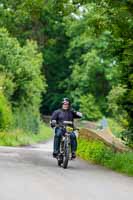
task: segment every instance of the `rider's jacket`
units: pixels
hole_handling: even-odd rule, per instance
[[[79,112],[77,112],[71,109],[67,110],[59,109],[55,111],[54,111],[51,118],[51,122],[52,120],[56,120],[57,124],[62,124],[64,120],[65,121],[72,121],[73,123],[75,117],[76,118],[81,118],[82,116],[83,115]]]

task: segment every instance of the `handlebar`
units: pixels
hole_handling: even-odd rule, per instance
[[[71,121],[64,121],[63,124],[66,125],[73,125],[73,122]]]
[[[62,125],[73,125],[73,122],[71,121],[64,121],[63,120]],[[56,120],[52,120],[51,123],[52,124],[56,125],[60,125],[56,123],[58,122]]]
[[[73,122],[71,121],[65,121],[61,124],[57,124],[57,121],[55,120],[53,120],[49,123],[51,123],[51,127],[61,127],[65,126],[69,125],[67,126],[72,125],[74,130],[77,131],[75,130],[79,131],[79,128],[75,127],[74,126]]]

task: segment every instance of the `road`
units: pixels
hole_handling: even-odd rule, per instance
[[[7,147],[0,147],[0,200],[69,200],[67,199],[74,200],[133,200],[133,178],[125,176],[99,166],[90,164],[82,160],[78,159],[70,162],[68,169],[64,169],[57,166],[56,160],[52,158],[52,142],[50,142],[43,144],[34,145],[30,147],[15,148]]]

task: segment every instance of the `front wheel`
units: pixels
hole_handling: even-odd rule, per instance
[[[66,142],[64,149],[64,155],[63,168],[66,169],[68,165],[69,157],[69,146]]]

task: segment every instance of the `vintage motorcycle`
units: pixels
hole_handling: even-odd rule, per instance
[[[72,160],[71,153],[71,138],[70,136],[73,131],[75,131],[79,130],[73,127],[73,122],[71,121],[65,121],[61,124],[63,125],[60,125],[56,124],[56,127],[60,127],[61,128],[64,130],[64,134],[62,136],[60,144],[60,149],[59,153],[57,157],[58,166],[62,166],[65,170],[68,166],[69,159],[70,160]]]

